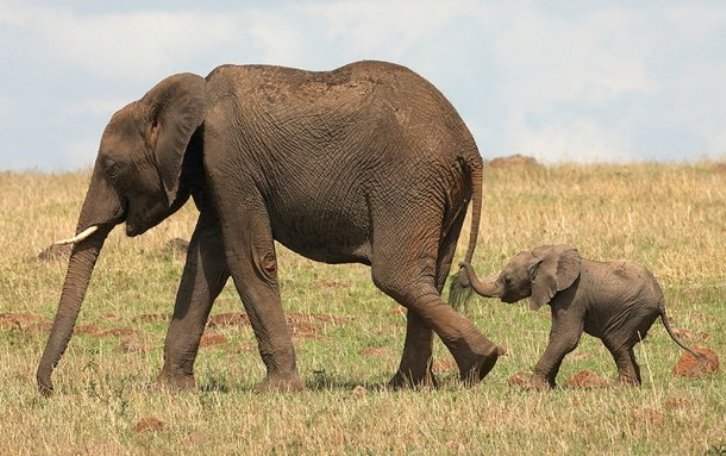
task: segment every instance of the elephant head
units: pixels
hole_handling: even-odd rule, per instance
[[[202,125],[205,107],[205,78],[191,74],[178,74],[163,80],[137,101],[131,103],[115,113],[103,133],[91,180],[77,224],[76,236],[59,242],[74,244],[53,326],[37,371],[38,388],[46,395],[52,391],[51,374],[67,347],[96,261],[107,236],[116,225],[125,222],[127,235],[136,236],[153,227],[180,208],[190,197],[182,176],[183,165],[194,134]]]
[[[479,294],[486,297],[496,297],[507,303],[512,303],[530,296],[530,307],[534,310],[549,302],[555,294],[570,287],[580,274],[581,257],[575,248],[567,245],[549,245],[538,247],[531,251],[521,252],[511,259],[497,277],[490,277],[481,281],[477,277],[470,264],[462,262],[461,266],[466,269],[472,288]]]

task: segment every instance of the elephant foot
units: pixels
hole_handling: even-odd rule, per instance
[[[459,362],[460,373],[460,377],[463,383],[467,386],[472,386],[481,381],[494,367],[499,357],[505,354],[504,350],[492,344],[487,354],[479,355],[474,355],[464,362]]]
[[[543,391],[547,391],[555,388],[556,384],[554,380],[550,381],[547,376],[534,374],[529,378],[530,379],[519,386],[525,390]]]
[[[626,375],[619,375],[618,379],[618,383],[620,386],[629,387],[639,387],[641,384],[639,380],[630,376]]]
[[[399,370],[388,383],[388,388],[394,390],[406,389],[437,388],[438,386],[438,382],[432,371],[427,370],[425,374],[413,376],[411,372],[405,374]]]
[[[161,389],[165,389],[173,391],[186,391],[195,389],[196,385],[194,374],[187,374],[176,372],[171,372],[165,367],[161,372],[157,378],[156,385]]]
[[[304,390],[305,386],[297,373],[296,373],[281,375],[283,374],[268,374],[262,382],[255,387],[255,392],[259,393],[274,392],[299,392]]]

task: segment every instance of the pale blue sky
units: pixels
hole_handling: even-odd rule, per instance
[[[477,1],[473,0],[251,1],[136,1],[114,2],[0,0],[0,132],[3,146],[0,150],[0,170],[70,170],[91,166],[103,128],[112,114],[170,74],[189,71],[204,75],[221,63],[271,63],[317,70],[331,69],[359,59],[387,60],[407,65],[433,82],[450,99],[470,127],[485,158],[520,153],[551,163],[562,161],[601,162],[644,160],[679,161],[726,158],[726,1]]]

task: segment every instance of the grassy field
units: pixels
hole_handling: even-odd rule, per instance
[[[533,366],[546,344],[550,321],[546,308],[536,312],[490,300],[472,299],[466,312],[487,336],[510,351],[480,385],[470,389],[459,386],[454,362],[438,340],[434,366],[442,385],[436,390],[390,392],[382,387],[398,366],[406,319],[399,307],[372,286],[367,268],[358,265],[330,266],[314,263],[278,247],[283,300],[295,338],[299,368],[309,390],[300,394],[254,394],[251,389],[264,375],[252,332],[243,319],[224,318],[242,307],[230,283],[218,300],[196,366],[198,391],[175,394],[150,389],[161,366],[163,340],[184,259],[166,247],[173,237],[189,238],[197,214],[191,205],[142,237],[128,240],[119,229],[112,233],[100,258],[73,339],[54,376],[57,395],[46,400],[35,389],[35,371],[58,300],[66,266],[66,260],[37,261],[36,254],[54,240],[72,234],[90,174],[0,174],[0,454],[564,454],[722,454],[726,449],[726,380],[723,372],[699,378],[676,377],[670,372],[682,353],[657,321],[646,341],[635,348],[645,377],[642,388],[562,388],[544,393],[509,388],[507,378]],[[486,170],[484,215],[474,264],[480,274],[495,273],[512,254],[544,243],[571,243],[588,259],[634,259],[652,270],[664,289],[672,322],[688,344],[707,346],[723,357],[726,336],[726,171],[722,165],[703,163],[691,166],[669,165],[508,167]],[[559,383],[585,368],[613,378],[616,366],[600,342],[586,335],[561,368]],[[462,255],[469,231],[465,228],[458,254]]]

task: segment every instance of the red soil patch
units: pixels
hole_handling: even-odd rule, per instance
[[[228,339],[222,334],[211,331],[206,331],[203,335],[200,342],[200,347],[206,347],[224,344],[228,343]]]
[[[162,421],[152,416],[141,418],[141,420],[134,426],[134,431],[138,433],[149,432],[155,432],[162,431],[166,428],[166,424]]]
[[[211,331],[207,331],[202,335],[202,339],[198,342],[200,347],[212,347],[218,345],[226,344],[229,340],[221,334],[217,332]]]
[[[692,348],[696,353],[703,355],[703,359],[699,359],[695,357],[690,353],[686,351],[683,352],[677,363],[672,370],[672,374],[676,376],[680,376],[696,378],[712,372],[721,372],[719,359],[715,352],[703,346],[697,346]]]
[[[99,336],[102,334],[103,330],[95,326],[91,325],[77,325],[74,329],[74,334],[84,334],[88,335]]]
[[[0,329],[19,329],[24,330],[32,327],[34,322],[35,323],[40,320],[40,316],[29,313],[22,312],[18,313],[4,313],[0,314]]]
[[[596,372],[588,370],[582,370],[568,377],[562,385],[566,388],[605,388],[611,386],[611,383],[609,379]]]

